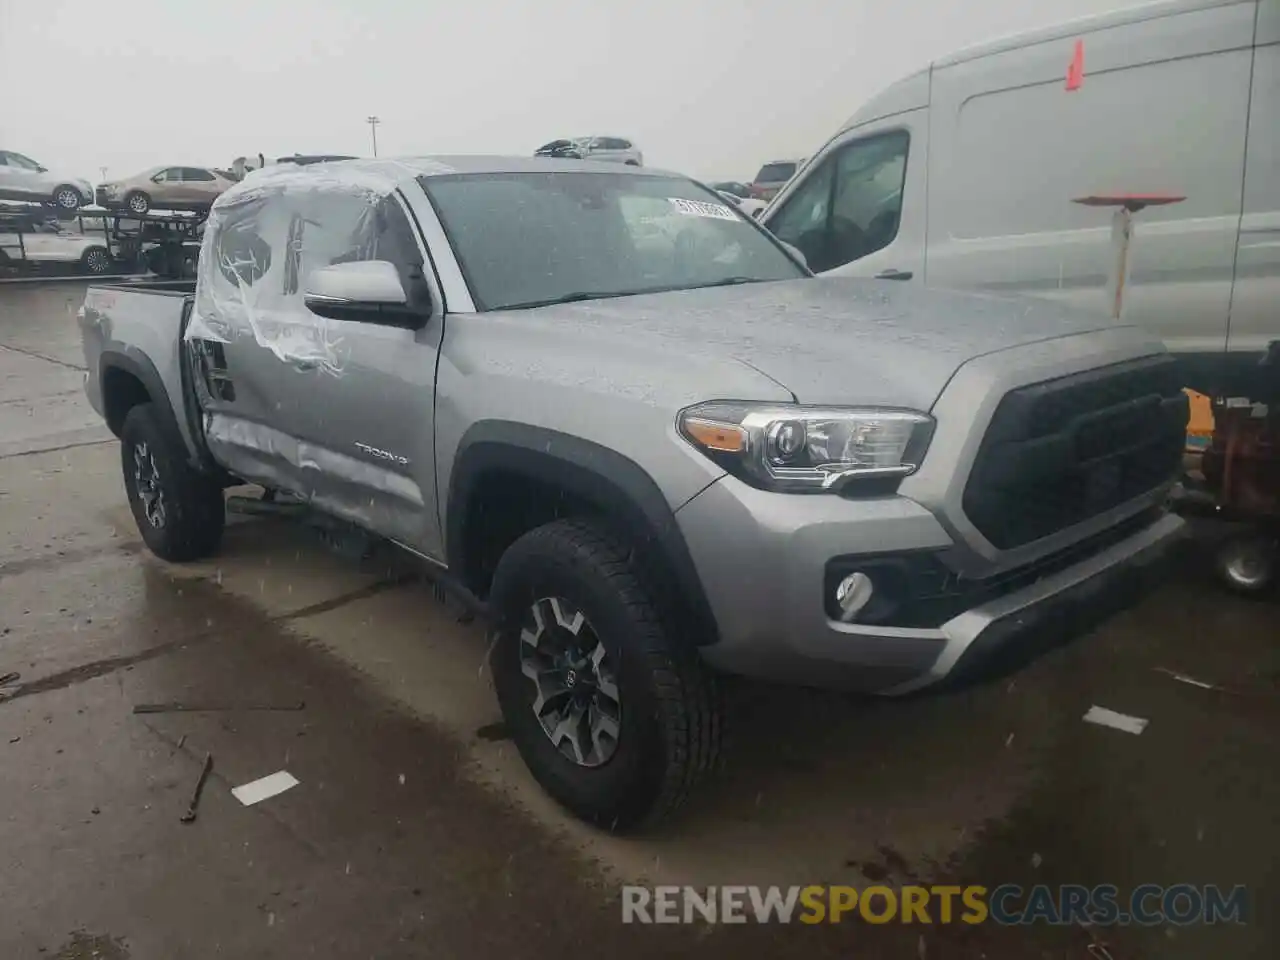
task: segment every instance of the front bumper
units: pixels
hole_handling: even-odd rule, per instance
[[[1085,632],[1113,614],[1136,602],[1157,579],[1168,548],[1182,535],[1184,521],[1167,513],[1036,580],[955,615],[937,627],[900,627],[841,623],[829,617],[822,599],[827,561],[842,555],[948,551],[954,543],[930,512],[903,496],[851,501],[835,496],[780,495],[757,490],[726,476],[690,501],[676,515],[717,621],[719,642],[699,648],[706,662],[727,672],[822,687],[894,695],[1016,667],[1047,650]]]

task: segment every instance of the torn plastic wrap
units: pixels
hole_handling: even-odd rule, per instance
[[[337,263],[375,259],[378,210],[401,182],[423,173],[447,172],[449,168],[433,161],[353,161],[304,167],[284,165],[259,170],[221,196],[212,208],[200,254],[195,308],[184,338],[231,344],[248,337],[287,364],[340,377],[350,354],[342,335],[343,323],[313,315],[303,304],[306,278],[311,270]]]

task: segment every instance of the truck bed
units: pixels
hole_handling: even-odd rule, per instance
[[[87,372],[86,392],[94,408],[103,416],[111,430],[118,435],[125,414],[104,401],[104,380],[121,377],[135,379],[153,403],[166,408],[165,415],[171,417],[194,459],[201,456],[203,445],[199,431],[198,409],[184,360],[184,334],[194,300],[195,280],[144,280],[89,286],[79,315]],[[118,395],[118,391],[105,391],[106,396]]]

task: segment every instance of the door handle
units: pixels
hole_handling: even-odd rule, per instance
[[[904,281],[912,279],[913,275],[913,271],[905,271],[891,268],[882,271],[874,276],[876,279],[880,279]]]

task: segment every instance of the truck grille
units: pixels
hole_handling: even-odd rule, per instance
[[[1002,397],[982,442],[962,500],[965,515],[994,546],[1002,550],[1020,546],[1084,521],[1163,485],[1175,476],[1180,467],[1189,412],[1188,399],[1181,389],[1174,358],[1162,356],[1121,364],[1015,389]]]

